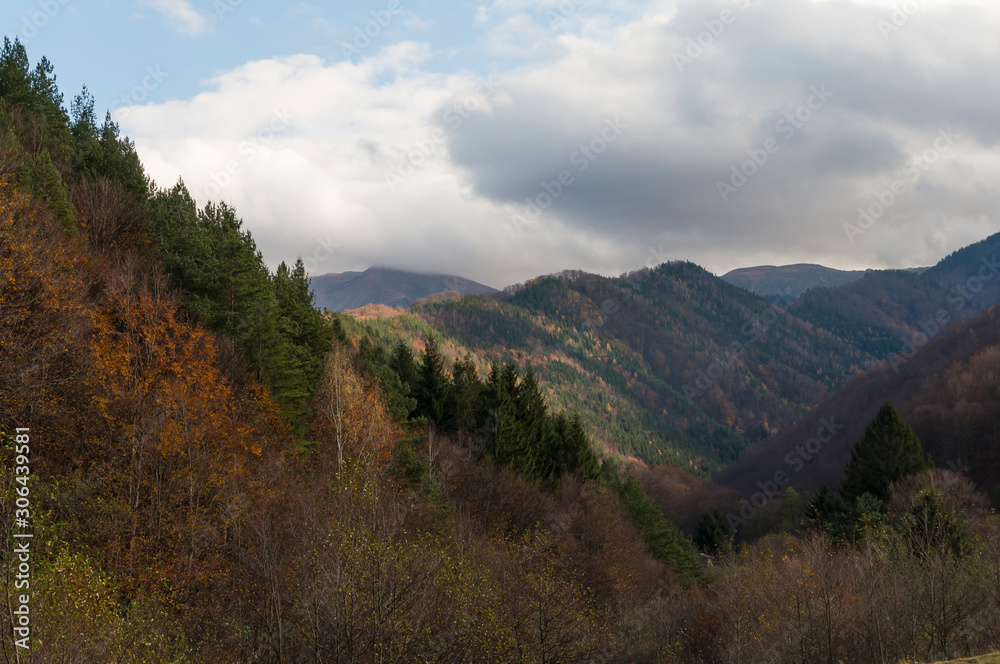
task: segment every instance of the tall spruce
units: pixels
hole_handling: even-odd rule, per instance
[[[884,501],[889,498],[890,485],[897,480],[933,467],[931,459],[923,450],[920,442],[910,427],[902,420],[894,407],[887,400],[881,407],[873,420],[866,428],[863,438],[853,448],[850,460],[845,468],[845,479],[840,490],[845,499],[853,501],[867,492]]]
[[[417,415],[425,417],[439,427],[449,429],[448,415],[453,411],[449,402],[452,397],[450,382],[444,371],[444,361],[435,337],[432,333],[426,340],[418,371],[418,387],[416,395],[417,403]]]

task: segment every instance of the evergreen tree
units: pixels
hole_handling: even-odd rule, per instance
[[[825,530],[837,539],[850,535],[854,530],[854,517],[850,505],[839,495],[830,489],[828,485],[824,484],[819,493],[812,497],[806,508],[805,515],[805,523],[810,527]]]
[[[902,478],[933,467],[931,460],[924,452],[919,441],[910,427],[903,422],[895,408],[887,401],[882,405],[873,421],[867,426],[863,438],[854,446],[850,460],[845,469],[845,479],[840,491],[846,500],[853,501],[863,494],[869,493],[883,501],[888,500],[890,484]]]
[[[730,552],[732,548],[733,534],[718,509],[712,512],[706,513],[697,527],[693,540],[695,545],[704,552],[710,555],[716,555]]]
[[[548,479],[555,473],[556,467],[552,451],[556,444],[555,432],[544,397],[541,392],[534,374],[533,369],[529,366],[516,391],[515,406],[516,418],[518,425],[516,434],[515,451],[510,462],[513,467],[524,475],[537,479]]]
[[[517,393],[518,371],[516,365],[510,361],[502,365],[493,362],[487,382],[484,401],[486,408],[486,414],[488,433],[486,452],[498,462],[504,465],[512,466],[515,459],[523,459],[528,451],[519,447],[522,437],[518,436],[520,427],[517,410]]]
[[[482,418],[481,409],[484,387],[479,377],[477,367],[467,356],[464,360],[455,359],[452,371],[452,390],[453,398],[451,402],[454,408],[450,421],[455,431],[462,435],[469,435],[477,429]]]
[[[448,414],[453,411],[449,402],[451,398],[451,385],[444,371],[444,361],[435,337],[432,333],[427,338],[419,367],[418,382],[418,388],[416,394],[418,416],[423,416],[436,425],[444,429],[449,429]]]
[[[397,375],[401,383],[406,389],[408,394],[415,397],[419,382],[417,367],[412,351],[409,345],[400,339],[396,344],[393,350],[392,355],[389,361],[389,365]]]
[[[54,216],[66,234],[72,237],[77,235],[76,217],[77,211],[68,199],[68,191],[59,173],[53,165],[48,151],[43,149],[33,162],[22,167],[18,172],[19,178],[36,199],[45,204],[52,212]]]
[[[675,525],[667,520],[658,506],[645,492],[636,479],[630,475],[624,484],[620,484],[620,496],[623,503],[643,538],[651,555],[664,563],[680,575],[682,579],[691,582],[698,580],[701,575],[701,568],[694,548]]]
[[[378,383],[386,399],[387,406],[394,419],[400,422],[406,422],[416,405],[416,400],[409,395],[409,387],[403,384],[398,375],[390,366],[385,347],[380,344],[373,344],[366,335],[359,342],[356,358],[361,372],[368,379]],[[339,343],[343,343],[337,334],[337,328],[331,331]],[[334,319],[334,323],[339,326],[339,320]]]
[[[583,480],[597,480],[601,475],[601,469],[594,454],[590,439],[578,414],[574,413],[570,418],[563,413],[559,413],[553,418],[554,436],[554,445],[551,455],[553,457],[554,471],[556,478],[566,472],[572,474]]]

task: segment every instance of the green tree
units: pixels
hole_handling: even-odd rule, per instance
[[[415,396],[418,386],[419,380],[417,366],[410,346],[400,338],[395,345],[391,356],[389,360],[389,365],[398,377],[401,383],[406,389],[408,394]]]
[[[619,494],[623,503],[643,538],[651,555],[671,568],[683,579],[690,582],[698,580],[701,576],[701,569],[694,546],[680,531],[676,526],[665,518],[661,510],[631,474],[623,485],[619,482]]]
[[[693,540],[695,545],[703,552],[713,556],[730,552],[732,548],[733,534],[718,509],[712,512],[706,513],[696,529]]]
[[[444,361],[435,337],[432,333],[427,338],[418,371],[418,381],[416,394],[417,404],[417,415],[425,417],[436,425],[444,429],[450,428],[448,417],[453,410],[450,403],[452,397],[451,384],[444,370]]]
[[[601,474],[601,469],[594,454],[590,439],[585,430],[580,416],[576,413],[569,417],[562,413],[558,413],[553,419],[554,437],[551,455],[554,467],[554,475],[557,477],[565,473],[569,473],[583,480],[597,480]]]
[[[48,150],[43,149],[33,162],[22,167],[18,173],[22,182],[37,200],[43,203],[50,209],[63,230],[72,237],[77,235],[76,218],[77,211],[69,201],[67,189],[59,173],[54,167]]]
[[[452,390],[454,411],[451,418],[451,423],[455,431],[461,436],[466,436],[476,430],[481,420],[482,401],[484,388],[483,384],[479,377],[478,369],[469,356],[462,360],[456,358],[453,364],[452,373]]]
[[[845,469],[845,479],[840,491],[846,500],[853,501],[867,492],[884,502],[889,499],[890,484],[902,478],[933,467],[930,458],[923,450],[919,441],[910,427],[903,422],[895,408],[887,401],[882,405],[873,421],[867,426],[863,437],[853,448],[850,460]]]
[[[394,419],[399,422],[405,422],[416,406],[416,401],[410,394],[409,386],[401,381],[398,374],[392,369],[385,347],[379,343],[374,343],[365,335],[360,339],[356,357],[361,373],[368,379],[378,383],[386,399],[387,406]],[[334,328],[333,333],[340,343],[344,343]],[[335,324],[339,324],[338,320],[334,319]]]

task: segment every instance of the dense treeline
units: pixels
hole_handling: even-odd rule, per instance
[[[297,422],[305,415],[305,403],[318,387],[324,356],[329,349],[336,330],[315,309],[303,263],[300,259],[291,269],[283,262],[272,275],[249,232],[244,230],[233,208],[223,203],[209,203],[199,210],[182,182],[170,189],[157,191],[149,199],[149,230],[163,264],[182,295],[189,311],[202,324],[234,341],[260,380],[269,386],[273,397],[283,406],[293,422]]]
[[[825,486],[805,503],[789,488],[749,524],[737,522],[744,545],[734,548],[733,516],[714,511],[707,514],[697,528],[696,543],[719,560],[714,570],[717,580],[698,608],[688,607],[689,612],[703,611],[695,630],[675,644],[676,661],[801,662],[830,661],[872,662],[933,661],[988,651],[1000,646],[1000,523],[972,482],[951,471],[935,470],[914,433],[891,404],[885,402],[853,448],[840,494]]]
[[[529,361],[559,407],[578,410],[597,439],[609,447],[650,464],[677,463],[702,476],[738,458],[754,442],[769,437],[871,362],[871,356],[839,337],[817,329],[692,264],[677,261],[611,279],[575,271],[539,278],[509,289],[498,296],[479,296],[422,304],[391,320],[404,336],[408,318],[419,317],[480,358],[494,359],[497,354],[515,351],[523,364]]]

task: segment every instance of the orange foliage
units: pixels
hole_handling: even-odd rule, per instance
[[[360,376],[352,365],[348,351],[338,344],[328,355],[320,396],[323,419],[320,425],[325,437],[332,441],[336,449],[323,450],[324,457],[331,460],[335,459],[338,472],[348,463],[355,463],[366,470],[366,477],[383,470],[390,460],[394,443],[402,435],[402,431],[390,415],[383,396],[378,386]]]

